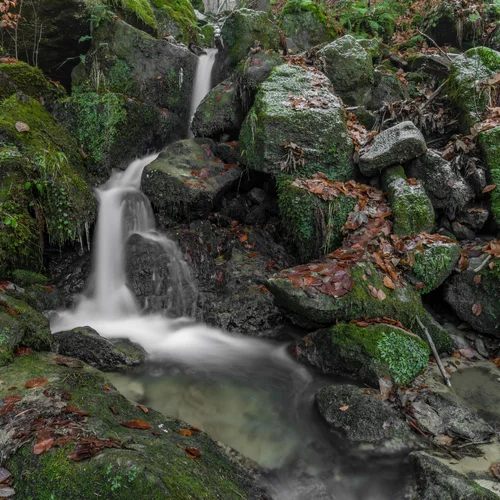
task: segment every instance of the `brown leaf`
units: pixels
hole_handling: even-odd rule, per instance
[[[415,288],[416,290],[420,290],[424,288],[425,287],[425,283],[423,282],[419,282],[415,284]]]
[[[104,385],[104,387],[103,387],[105,391],[109,392],[111,391],[111,387],[107,386],[109,385]]]
[[[143,405],[138,403],[137,405],[136,403],[136,407],[137,407],[143,411],[144,413],[148,413],[149,411],[149,409]]]
[[[181,435],[184,436],[190,436],[192,435],[192,431],[189,429],[181,429],[177,432]]]
[[[490,470],[495,477],[499,480],[500,480],[500,462],[493,464],[490,466]]]
[[[472,307],[472,311],[475,316],[480,316],[482,312],[482,307],[481,303],[474,303]]]
[[[460,271],[464,271],[468,269],[469,265],[469,260],[466,252],[462,252],[458,263],[458,267]]]
[[[377,295],[378,300],[382,301],[386,299],[386,295],[382,290],[378,290]]]
[[[9,396],[3,399],[3,403],[7,404],[11,404],[19,402],[22,399],[21,396],[17,395],[11,395],[13,396]]]
[[[73,368],[83,368],[84,364],[82,361],[73,358],[62,356],[57,356],[53,359],[56,363],[56,364],[65,366]]]
[[[344,405],[340,407],[339,406],[339,410],[343,412],[347,411],[348,410],[350,406],[348,405]]]
[[[393,281],[387,276],[385,276],[383,280],[384,285],[388,288],[393,290],[395,289],[395,285]]]
[[[52,446],[54,440],[51,436],[46,438],[42,438],[38,440],[34,446],[33,450],[33,454],[38,455],[42,454],[49,450]]]
[[[32,354],[33,352],[31,348],[23,346],[20,346],[15,349],[14,354],[17,357],[27,356]]]
[[[6,404],[0,407],[0,417],[2,417],[11,411],[15,408],[14,404],[10,403],[11,404]]]
[[[203,454],[198,449],[191,447],[187,447],[189,448],[185,448],[187,458],[195,459],[201,456]]]
[[[260,253],[261,252],[252,252],[248,254],[247,253],[247,257],[252,259],[253,258],[257,257]]]
[[[25,133],[30,131],[30,129],[29,125],[24,122],[20,121],[18,121],[15,123],[15,127],[17,131],[21,133]]]
[[[33,379],[25,383],[25,388],[35,388],[42,387],[48,383],[48,381],[46,377],[39,377],[41,378]]]
[[[108,407],[110,410],[114,415],[118,415],[119,413],[117,409],[112,405],[108,405],[110,406]]]
[[[478,285],[481,283],[481,274],[480,276],[479,274],[474,277],[474,282],[477,286]]]
[[[494,185],[487,185],[482,191],[482,193],[486,194],[496,189],[496,185],[492,184]]]
[[[128,421],[120,423],[120,425],[128,428],[135,429],[143,430],[147,430],[152,428],[152,425],[142,420],[130,420],[132,421]]]
[[[239,241],[242,243],[246,242],[248,239],[248,234],[244,234],[239,237]]]

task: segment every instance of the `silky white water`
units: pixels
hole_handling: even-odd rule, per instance
[[[201,54],[199,57],[194,82],[191,104],[190,119],[190,124],[198,107],[201,102],[210,91],[212,87],[211,83],[212,81],[212,72],[215,61],[215,57],[217,53],[217,49],[205,49],[206,54]],[[191,129],[188,130],[189,137],[194,137]]]

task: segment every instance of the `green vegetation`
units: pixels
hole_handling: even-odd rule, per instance
[[[496,223],[500,225],[500,127],[495,127],[495,128],[479,133],[479,143],[490,172],[491,180],[491,184],[494,184],[498,187],[490,193],[491,201],[491,211],[496,222]]]
[[[25,287],[37,284],[42,285],[47,285],[48,279],[44,276],[40,274],[31,271],[25,270],[17,269],[11,272],[11,277],[13,282],[21,287]]]

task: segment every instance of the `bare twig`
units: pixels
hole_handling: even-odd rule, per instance
[[[451,383],[449,378],[445,371],[441,361],[435,345],[431,337],[427,328],[423,324],[417,315],[416,319],[421,329],[423,330],[431,349],[437,363],[439,369],[442,375],[446,385],[451,388]]]
[[[477,273],[477,272],[481,271],[490,260],[491,260],[492,256],[493,255],[488,255],[479,266],[475,269],[473,269],[473,272]]]
[[[429,97],[426,102],[423,103],[420,107],[421,111],[423,109],[437,97],[446,85],[447,84],[447,80],[445,80]]]
[[[427,39],[444,55],[449,61],[453,62],[453,61],[446,52],[442,50],[439,46],[431,37],[419,30],[417,30],[419,34],[423,36]]]

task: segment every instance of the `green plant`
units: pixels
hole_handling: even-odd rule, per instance
[[[422,371],[427,365],[428,361],[429,351],[423,342],[419,339],[397,334],[394,332],[382,333],[382,338],[376,343],[381,357],[388,366],[392,379],[398,384],[403,385],[412,381],[416,375]]]

